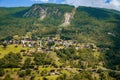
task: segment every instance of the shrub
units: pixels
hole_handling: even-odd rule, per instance
[[[3,69],[1,67],[0,69],[0,76],[3,76],[5,73]]]

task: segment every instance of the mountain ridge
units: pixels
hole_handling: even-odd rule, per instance
[[[14,8],[0,8],[1,10],[0,14],[1,14],[0,18],[3,20],[0,23],[1,26],[8,26],[9,28],[10,24],[13,28],[14,27],[16,26],[16,30],[18,27],[19,31],[20,29],[16,24],[20,24],[18,25],[23,28],[20,28],[23,29],[25,28],[26,29],[22,31],[22,33],[26,33],[26,31],[31,31],[31,29],[35,29],[36,27],[34,26],[37,26],[37,28],[41,26],[55,26],[53,27],[62,26],[71,26],[68,28],[80,28],[77,30],[81,32],[86,35],[83,36],[87,36],[86,31],[84,33],[83,30],[87,30],[87,28],[90,28],[91,31],[90,32],[94,30],[95,33],[97,29],[99,32],[100,28],[102,31],[105,31],[105,28],[107,28],[108,28],[105,33],[106,34],[110,32],[113,32],[112,28],[117,26],[113,26],[115,25],[119,25],[119,19],[120,17],[119,12],[112,12],[111,10],[107,9],[97,8],[85,7],[81,6],[77,8],[76,8],[73,6],[71,6],[63,4],[35,4],[30,7]],[[13,31],[11,31],[16,33],[13,35],[17,34],[19,35],[18,32]],[[108,29],[110,29],[108,27],[110,25],[112,26],[109,31]],[[98,30],[96,27],[93,26],[98,26]],[[68,33],[66,33],[64,34],[69,35]],[[21,22],[25,24],[18,23]],[[22,22],[25,21],[26,21],[27,19],[27,22]],[[23,27],[23,26],[27,26],[28,27]],[[106,26],[104,25],[102,24],[106,24]],[[6,33],[4,34],[8,35],[10,34],[6,34]],[[6,27],[2,28],[5,29],[5,28]],[[1,33],[3,34],[5,32]],[[12,36],[13,34],[13,33],[11,34]],[[92,35],[91,33],[90,37]],[[71,32],[69,33],[72,34]],[[16,22],[15,20],[16,18]],[[30,26],[29,24],[30,22]],[[99,35],[101,35],[100,33]],[[12,23],[14,24],[11,24]]]

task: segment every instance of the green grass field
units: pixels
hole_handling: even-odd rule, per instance
[[[19,51],[23,49],[26,50],[27,50],[27,48],[23,48],[22,45],[17,45],[17,46],[18,47],[14,47],[16,46],[15,44],[13,45],[9,45],[5,48],[4,49],[2,45],[0,45],[0,58],[4,57],[4,56],[10,52],[17,53],[21,52]]]
[[[55,79],[59,76],[58,75],[54,75],[52,76],[45,76],[45,78],[47,78],[49,80],[57,80]],[[35,80],[43,80],[43,77],[35,77]]]

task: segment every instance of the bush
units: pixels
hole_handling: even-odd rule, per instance
[[[109,74],[110,76],[116,78],[116,80],[120,80],[120,73],[118,72],[110,71]]]
[[[6,75],[4,79],[2,80],[14,80],[9,76],[11,75]]]
[[[30,69],[26,69],[26,75],[30,75],[31,71]]]
[[[11,52],[9,53],[8,54],[3,57],[5,58],[0,59],[0,67],[3,68],[16,68],[20,67],[20,63],[22,58],[20,54],[19,53],[17,54]]]
[[[45,77],[43,77],[43,80],[49,80]]]
[[[19,77],[23,77],[27,75],[26,74],[25,71],[19,71],[18,73]]]
[[[35,78],[35,76],[31,76],[30,80],[34,80]]]
[[[5,73],[3,69],[1,67],[0,69],[0,76],[3,76]]]

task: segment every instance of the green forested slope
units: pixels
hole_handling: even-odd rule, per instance
[[[19,35],[24,35],[26,31],[31,29],[32,25],[31,25],[33,22],[34,18],[30,19],[31,18],[24,18],[20,16],[22,14],[17,14],[20,12],[25,10],[26,9],[28,8],[24,8],[20,7],[21,8],[0,8],[0,39],[4,38],[8,36]]]

